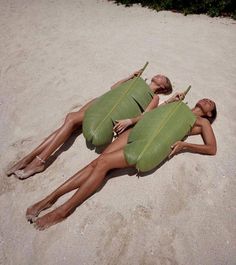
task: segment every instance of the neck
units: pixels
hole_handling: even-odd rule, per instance
[[[201,108],[197,107],[194,107],[192,110],[193,114],[194,114],[198,117],[204,116],[204,114]]]
[[[150,84],[149,85],[150,90],[154,93],[157,93],[158,92],[158,88],[154,87]]]

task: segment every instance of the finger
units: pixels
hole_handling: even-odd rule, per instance
[[[119,120],[115,120],[115,125],[113,126],[116,126],[119,122]]]
[[[171,149],[174,149],[176,147],[177,143],[173,143],[175,144],[171,145]]]
[[[117,133],[119,133],[119,129],[116,128],[115,131]]]
[[[114,130],[118,131],[118,129],[119,131],[122,126],[120,123],[118,124],[114,127]]]
[[[174,154],[174,150],[172,150],[168,157],[169,158],[171,158]]]
[[[121,131],[123,128],[123,126],[120,126],[117,130],[117,131]]]
[[[119,132],[120,135],[125,129],[126,128],[122,128]]]
[[[124,122],[122,121],[120,122],[119,123],[119,127],[124,125]]]
[[[123,128],[117,132],[119,133],[117,134],[121,134],[123,132],[125,128]]]
[[[175,155],[177,148],[178,147],[174,146],[173,149],[169,155],[169,158]]]
[[[123,128],[123,125],[121,124],[120,123],[117,129],[120,130]]]
[[[180,100],[179,99],[179,95],[176,95],[173,100],[176,101]]]
[[[118,128],[119,124],[118,122],[113,128],[113,130],[116,130]]]

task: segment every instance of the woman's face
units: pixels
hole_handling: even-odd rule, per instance
[[[157,92],[162,93],[166,91],[166,78],[164,76],[160,75],[158,75],[154,76],[151,80],[151,82],[150,87],[156,90],[154,91]]]
[[[205,115],[207,115],[212,112],[215,107],[215,102],[209,99],[206,98],[199,100],[196,105],[196,107],[202,108],[201,109]]]

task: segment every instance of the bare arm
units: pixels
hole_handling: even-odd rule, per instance
[[[147,107],[144,112],[148,112],[152,110],[153,110],[153,109],[158,107],[160,98],[159,97],[158,95],[154,95],[153,98]]]
[[[194,144],[181,141],[176,142],[172,147],[173,150],[169,156],[170,157],[178,153],[183,150],[185,151],[189,151],[202,154],[211,155],[215,155],[217,150],[217,148],[216,139],[210,123],[207,119],[202,118],[198,118],[190,134],[192,135],[197,134],[201,134],[204,144]]]
[[[136,71],[132,74],[126,78],[123,79],[117,82],[113,85],[112,85],[111,89],[113,89],[117,87],[123,83],[133,78],[139,74],[141,70],[137,70],[139,71]]]
[[[169,98],[167,100],[160,104],[161,105],[162,105],[174,102],[181,100],[183,100],[185,97],[185,93],[183,92],[177,92]]]
[[[138,121],[142,119],[143,115],[139,115],[139,116],[129,119],[122,120],[118,120],[116,124],[113,129],[117,134],[119,134],[123,132],[126,128],[132,125],[135,125]],[[146,112],[150,111],[158,106],[159,102],[159,96],[155,94],[152,100],[147,107],[145,111]]]
[[[198,126],[195,125],[191,130],[188,135],[191,136],[192,135],[196,135],[201,134],[202,129],[200,128],[202,127]]]

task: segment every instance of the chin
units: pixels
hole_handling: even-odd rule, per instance
[[[195,106],[201,108],[201,109],[204,113],[204,110],[205,102],[202,100],[201,100],[197,102]]]
[[[197,107],[201,108],[202,111],[202,106],[200,102],[196,102],[198,103],[194,106]]]

